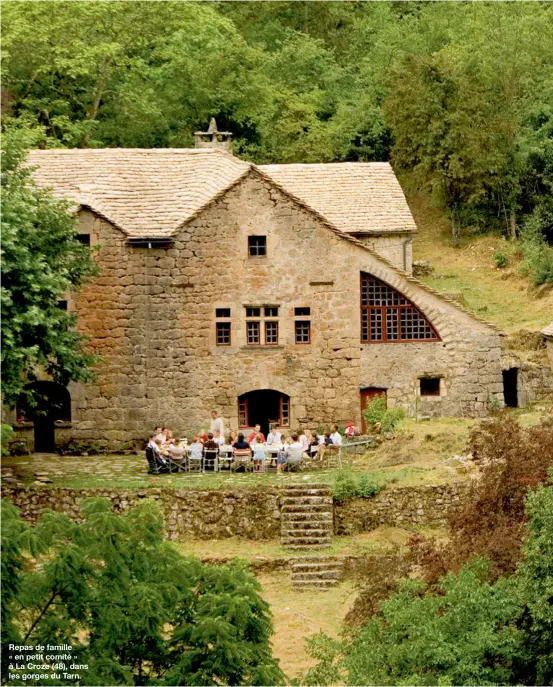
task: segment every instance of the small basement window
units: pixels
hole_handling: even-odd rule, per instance
[[[68,309],[68,301],[66,300],[61,300],[57,302],[57,305],[60,310],[67,311]]]
[[[231,316],[231,309],[229,308],[216,308],[216,317],[219,318],[230,318]]]
[[[267,254],[266,236],[248,236],[248,251],[250,257],[265,257]]]
[[[82,245],[88,246],[90,247],[91,242],[91,238],[90,234],[78,234],[77,233],[76,238]]]
[[[440,378],[420,378],[420,396],[440,396]]]

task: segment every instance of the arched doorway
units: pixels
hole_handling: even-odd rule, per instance
[[[290,423],[290,397],[278,391],[269,389],[251,391],[242,395],[238,399],[239,428],[244,429],[253,427],[258,423],[261,427],[261,431],[267,436],[270,424],[276,424],[280,427],[289,427]]]
[[[18,405],[17,412],[27,420],[32,420],[34,424],[34,452],[53,452],[55,448],[55,421],[71,422],[71,400],[69,391],[63,386],[54,382],[40,381],[27,386],[28,390],[32,389],[39,400],[37,408],[32,408],[25,401]]]

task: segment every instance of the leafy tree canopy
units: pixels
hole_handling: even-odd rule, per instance
[[[90,666],[74,684],[99,685],[279,685],[285,680],[269,648],[272,625],[268,604],[261,598],[259,584],[243,565],[208,566],[193,558],[185,558],[163,538],[163,515],[158,505],[148,500],[122,515],[114,514],[107,499],[88,499],[83,505],[84,522],[77,524],[61,513],[46,512],[34,529],[25,524],[12,504],[2,501],[3,665],[7,667],[7,646],[11,644],[72,644],[76,663]],[[63,680],[36,684],[68,684]]]
[[[68,210],[68,203],[54,199],[49,191],[38,188],[31,179],[31,171],[22,165],[30,140],[28,131],[13,129],[3,137],[2,198],[1,216],[2,222],[2,387],[4,402],[11,404],[24,400],[28,406],[35,407],[41,400],[27,384],[46,374],[51,379],[64,385],[70,381],[88,380],[92,375],[89,368],[94,358],[84,352],[84,337],[75,329],[76,317],[60,308],[59,301],[67,297],[67,293],[78,289],[96,270],[89,248],[82,245],[76,239],[76,220]]]

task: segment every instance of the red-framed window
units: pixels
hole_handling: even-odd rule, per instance
[[[274,321],[265,321],[265,345],[278,345],[278,322]]]
[[[402,342],[441,341],[440,337],[431,323],[419,309],[399,292],[371,275],[362,273],[361,278],[361,343],[397,343]]]
[[[310,321],[295,321],[295,344],[310,344]]]
[[[260,321],[247,321],[247,345],[260,345],[261,341],[260,336]]]
[[[231,345],[231,322],[216,322],[216,344],[219,346],[227,345]]]

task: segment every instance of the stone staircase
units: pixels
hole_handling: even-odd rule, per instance
[[[293,483],[286,486],[283,490],[280,502],[281,518],[281,543],[284,548],[290,550],[307,550],[323,549],[331,546],[333,530],[333,504],[330,486],[326,484],[297,484]]]
[[[293,589],[297,591],[316,589],[321,590],[325,590],[337,585],[342,575],[343,569],[343,562],[339,560],[328,557],[306,557],[306,558],[298,560],[292,564],[291,581]]]

